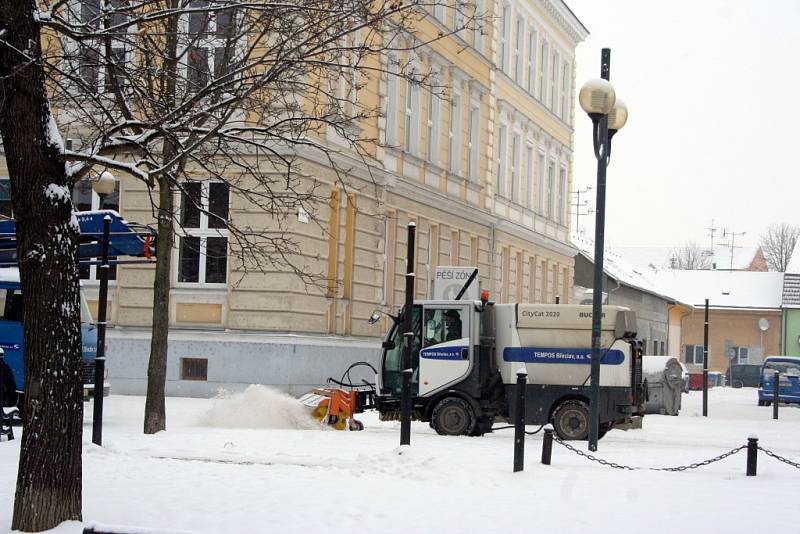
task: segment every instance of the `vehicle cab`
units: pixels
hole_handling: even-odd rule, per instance
[[[0,268],[0,348],[4,350],[3,389],[3,405],[8,406],[16,405],[24,391],[24,342],[23,325],[24,309],[18,268]],[[81,321],[83,369],[82,374],[84,397],[91,395],[94,387],[94,372],[97,347],[97,333],[82,287],[81,288]],[[104,395],[108,393],[104,385]]]

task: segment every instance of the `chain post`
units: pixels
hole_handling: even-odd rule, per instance
[[[778,421],[779,415],[779,399],[780,377],[780,372],[776,371],[774,374],[773,395],[773,419]]]
[[[544,429],[544,437],[542,445],[542,450],[541,463],[545,465],[551,465],[551,461],[553,442],[553,428],[548,424]]]
[[[746,476],[757,476],[757,461],[758,441],[758,437],[754,434],[748,437],[747,453]]]
[[[517,371],[516,392],[515,427],[514,446],[514,463],[513,472],[523,471],[524,467],[525,423],[525,392],[527,380],[527,370],[523,367]]]

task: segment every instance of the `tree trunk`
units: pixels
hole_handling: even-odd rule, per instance
[[[171,267],[171,253],[173,245],[173,222],[174,210],[171,185],[167,179],[161,179],[159,183],[159,206],[156,267],[154,285],[153,318],[150,356],[148,370],[148,385],[145,409],[144,434],[152,434],[166,429],[165,398],[165,388],[168,348],[170,275]]]
[[[81,463],[83,408],[81,384],[82,371],[79,281],[77,267],[78,225],[73,216],[65,165],[60,159],[61,141],[50,113],[41,61],[40,31],[34,17],[34,0],[14,0],[0,3],[0,32],[8,44],[0,48],[0,126],[11,183],[12,206],[17,220],[17,247],[25,311],[24,316],[25,371],[24,423],[12,524],[13,529],[32,531],[51,529],[64,520],[81,520]]]
[[[157,251],[157,257],[154,284],[153,317],[151,336],[151,346],[148,370],[148,384],[144,418],[144,434],[152,434],[166,429],[165,396],[165,389],[168,349],[169,317],[169,293],[171,285],[171,260],[174,241],[173,221],[175,214],[171,179],[175,176],[167,174],[158,179],[159,191]],[[164,58],[165,102],[171,107],[175,106],[178,63],[177,49],[178,45],[178,17],[170,17],[165,24],[166,41]],[[177,153],[172,142],[166,142],[164,150],[164,162],[172,161]],[[172,9],[178,8],[178,0],[171,0],[170,5]]]

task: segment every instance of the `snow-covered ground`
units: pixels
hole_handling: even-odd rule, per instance
[[[759,453],[758,477],[745,477],[745,451],[714,464],[685,472],[621,471],[590,462],[555,443],[552,466],[540,465],[541,433],[527,438],[525,472],[512,473],[513,430],[503,430],[481,438],[441,437],[425,424],[414,423],[411,448],[399,448],[399,424],[379,422],[374,414],[363,415],[364,432],[338,432],[311,425],[294,402],[255,386],[242,395],[220,400],[168,398],[168,431],[152,436],[141,435],[143,397],[110,396],[105,402],[104,448],[91,445],[91,408],[88,404],[84,436],[83,521],[163,530],[226,533],[297,532],[466,533],[546,531],[564,533],[639,531],[649,533],[701,532],[797,532],[794,502],[800,493],[800,471]],[[800,462],[800,408],[782,407],[780,421],[773,421],[771,408],[757,406],[755,389],[711,389],[708,418],[701,417],[701,392],[686,394],[680,417],[648,415],[641,430],[610,432],[599,444],[601,458],[634,466],[676,466],[708,459],[743,444],[749,435],[758,434],[761,446]],[[9,531],[20,440],[0,443],[0,532]],[[53,530],[60,534],[81,532],[82,524],[70,523]]]

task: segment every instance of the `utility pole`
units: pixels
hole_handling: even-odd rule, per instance
[[[571,206],[575,208],[575,229],[577,233],[580,233],[580,228],[579,219],[581,215],[587,215],[595,212],[589,207],[585,213],[581,213],[581,209],[588,206],[588,200],[581,201],[581,195],[587,193],[592,190],[592,186],[590,185],[583,189],[571,192],[571,194],[576,196],[576,200]]]

